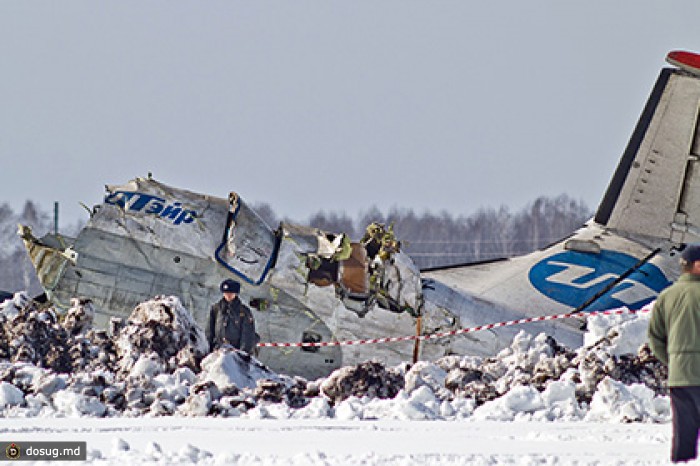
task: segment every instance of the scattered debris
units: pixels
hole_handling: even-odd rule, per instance
[[[433,419],[475,416],[487,419],[529,418],[534,419],[609,419],[622,422],[652,421],[662,422],[670,417],[665,382],[667,368],[654,358],[645,342],[645,316],[595,323],[588,346],[573,350],[560,346],[549,336],[518,333],[510,346],[491,358],[452,355],[433,362],[422,361],[390,368],[374,360],[336,370],[326,378],[314,381],[277,374],[246,353],[227,346],[208,354],[204,333],[176,297],[159,297],[139,304],[127,321],[114,326],[114,335],[92,328],[92,306],[89,301],[73,300],[71,309],[62,317],[52,309],[40,309],[20,293],[0,306],[0,413],[30,415],[111,416],[170,415],[203,416],[303,417],[319,413],[331,417],[367,419],[384,415],[397,418]],[[622,345],[639,348],[636,354],[620,353]]]
[[[201,360],[208,353],[208,344],[203,331],[196,323],[189,312],[183,307],[177,297],[161,297],[139,304],[134,310],[125,326],[119,330],[115,341],[121,371],[129,372],[145,351],[149,353],[154,352],[163,365],[171,371],[178,367],[188,366],[195,371]]]
[[[86,332],[92,327],[94,319],[95,313],[91,300],[87,299],[83,299],[73,298],[71,301],[71,307],[66,314],[63,320],[63,326],[71,335],[75,335]]]
[[[335,404],[352,396],[360,397],[365,396],[382,399],[393,398],[404,388],[404,379],[402,375],[394,371],[386,369],[381,363],[374,361],[369,361],[357,365],[344,367],[333,372],[321,385],[321,392]]]

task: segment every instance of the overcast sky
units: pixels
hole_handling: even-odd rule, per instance
[[[318,210],[346,211],[353,216],[375,204],[382,210],[395,206],[468,215],[483,206],[520,208],[540,195],[568,194],[596,209],[669,50],[676,49],[700,50],[700,1],[551,1],[529,0],[471,1],[107,1],[0,1],[0,200],[18,210],[27,198],[38,201],[47,211],[60,200],[63,225],[85,215],[79,204],[101,203],[105,184],[119,184],[150,172],[163,183],[224,197],[233,189],[249,202],[268,202],[278,214],[302,221]]]

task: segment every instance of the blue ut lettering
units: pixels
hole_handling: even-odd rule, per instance
[[[168,205],[165,199],[149,194],[137,192],[118,191],[108,194],[105,198],[105,203],[117,206],[129,212],[142,212],[146,214],[157,216],[165,220],[169,220],[175,225],[192,223],[197,216],[196,211],[184,209],[179,201]]]

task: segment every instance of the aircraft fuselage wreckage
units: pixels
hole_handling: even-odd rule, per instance
[[[668,60],[679,68],[663,68],[595,217],[569,237],[539,251],[518,257],[445,268],[419,271],[387,228],[372,224],[362,241],[354,242],[344,234],[329,233],[313,228],[283,223],[274,231],[234,192],[228,200],[169,187],[150,178],[139,178],[120,186],[108,186],[104,203],[94,208],[91,218],[75,239],[50,234],[37,240],[26,226],[19,229],[48,298],[58,307],[67,307],[72,296],[91,298],[104,325],[111,316],[127,317],[138,303],[158,295],[177,295],[203,326],[211,304],[220,298],[218,284],[225,278],[237,278],[242,284],[241,297],[253,310],[262,342],[305,342],[359,340],[440,332],[527,317],[628,306],[636,309],[652,300],[678,276],[677,250],[700,239],[700,135],[698,128],[700,85],[697,54],[672,52]],[[421,359],[433,359],[450,354],[490,355],[507,345],[521,328],[533,333],[545,332],[564,345],[581,345],[581,320],[561,319],[423,341],[417,346],[411,341],[388,344],[316,347],[260,348],[259,359],[276,371],[313,378],[323,376],[341,366],[375,358],[392,365],[410,359],[416,349]]]

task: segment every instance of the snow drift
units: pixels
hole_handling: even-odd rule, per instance
[[[22,292],[0,305],[0,415],[9,417],[58,416],[124,417],[143,416],[201,416],[294,419],[308,418],[445,420],[464,419],[509,421],[513,420],[647,422],[667,422],[670,418],[670,408],[664,383],[667,369],[652,356],[645,341],[648,313],[589,317],[585,347],[567,349],[543,334],[533,336],[520,331],[510,346],[493,357],[447,356],[436,361],[387,367],[375,360],[337,370],[325,378],[311,381],[273,372],[249,355],[229,347],[209,353],[203,332],[176,297],[158,297],[138,305],[126,322],[113,321],[111,334],[91,327],[92,310],[90,301],[73,300],[71,309],[62,317],[53,309],[39,309]]]

